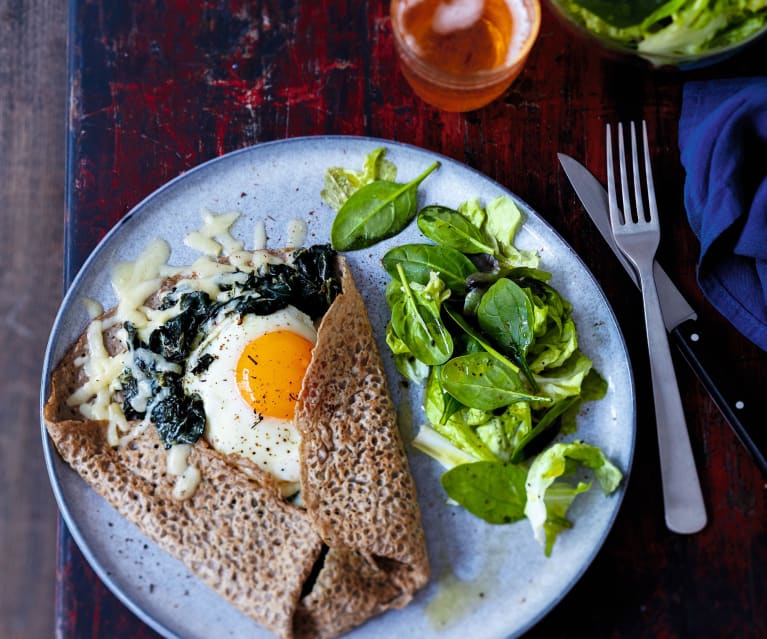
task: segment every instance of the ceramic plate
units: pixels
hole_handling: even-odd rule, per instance
[[[143,201],[104,238],[80,270],[62,304],[47,349],[41,399],[47,398],[50,372],[89,321],[83,298],[97,299],[106,309],[115,303],[109,275],[115,262],[136,259],[150,240],[160,236],[172,246],[171,264],[189,264],[198,254],[183,245],[183,235],[200,227],[203,208],[215,212],[242,211],[232,233],[252,249],[253,226],[263,219],[271,248],[286,244],[290,219],[304,219],[308,225],[307,243],[328,243],[333,212],[320,198],[326,167],[337,166],[360,169],[367,153],[385,145],[402,182],[414,178],[437,158],[442,166],[419,187],[420,202],[454,206],[473,196],[485,203],[504,193],[514,198],[528,218],[516,240],[519,248],[539,250],[544,268],[554,274],[551,283],[573,302],[581,346],[610,385],[606,399],[590,404],[579,420],[579,437],[600,446],[628,477],[635,441],[635,402],[632,376],[622,335],[603,292],[578,256],[537,213],[495,181],[455,161],[412,146],[372,138],[324,136],[292,139],[256,145],[211,161],[176,178]],[[543,617],[574,585],[600,549],[618,512],[625,486],[608,498],[596,487],[578,498],[569,512],[575,528],[560,535],[550,558],[545,557],[526,520],[507,526],[491,526],[446,503],[438,478],[443,471],[437,462],[412,449],[409,458],[419,493],[433,576],[408,607],[379,616],[349,634],[350,639],[390,638],[395,636],[457,638],[476,636],[478,627],[484,639],[518,636]],[[101,579],[138,616],[162,635],[187,639],[217,637],[267,638],[273,636],[227,603],[124,520],[61,460],[42,427],[42,436],[49,474],[61,513],[78,546]],[[407,442],[423,419],[418,389],[404,390],[385,345],[384,334],[388,313],[383,292],[387,277],[379,261],[392,245],[423,240],[414,223],[403,234],[366,250],[346,254],[367,306],[386,365],[393,397],[400,407],[402,434]]]

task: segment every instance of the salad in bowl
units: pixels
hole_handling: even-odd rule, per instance
[[[732,55],[764,34],[767,29],[767,0],[548,0],[549,7],[565,22],[613,52],[630,55],[657,67],[670,66],[683,69],[712,64]]]

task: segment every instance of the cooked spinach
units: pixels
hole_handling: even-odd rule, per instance
[[[341,291],[341,283],[336,268],[336,252],[328,245],[312,245],[312,246],[296,250],[293,255],[294,265],[296,269],[302,276],[301,282],[302,286],[312,299],[311,305],[315,312],[306,311],[311,317],[316,318],[324,314],[332,303],[335,298]]]
[[[439,166],[439,162],[435,162],[413,180],[404,184],[386,180],[377,180],[364,185],[353,193],[342,206],[334,219],[331,229],[331,244],[335,250],[357,250],[371,246],[400,232],[410,223],[417,213],[417,187],[427,176]]]
[[[167,310],[177,306],[179,311],[161,326],[152,331],[146,343],[142,341],[134,325],[126,323],[127,344],[131,353],[132,363],[121,375],[124,414],[130,419],[144,419],[148,411],[150,420],[154,423],[166,448],[178,443],[194,443],[203,432],[206,419],[200,396],[187,394],[183,387],[183,378],[189,356],[202,340],[213,321],[223,313],[268,315],[291,304],[316,320],[324,314],[342,289],[336,269],[336,252],[328,245],[318,245],[294,251],[292,264],[269,264],[240,278],[232,278],[219,287],[230,294],[228,301],[215,301],[205,292],[171,290],[163,300],[159,308]],[[213,360],[213,355],[205,354],[197,361],[192,372],[198,374],[204,372]]]
[[[205,353],[197,359],[197,363],[191,370],[192,374],[199,375],[207,370],[210,365],[215,359],[215,357],[209,353]]]
[[[183,362],[193,347],[200,325],[207,319],[211,301],[207,293],[200,291],[182,294],[179,303],[181,311],[161,326],[154,330],[150,336],[148,345],[151,351],[160,355],[169,361],[176,363]]]
[[[122,405],[123,412],[127,419],[132,420],[143,418],[144,410],[139,410],[134,407],[134,402],[139,398],[139,386],[138,381],[129,368],[125,368],[119,378],[121,386],[123,398]]]
[[[150,415],[166,448],[176,444],[194,444],[204,432],[206,418],[202,401],[198,394],[186,395],[181,389],[154,404]]]

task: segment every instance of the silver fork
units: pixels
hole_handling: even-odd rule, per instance
[[[696,533],[705,526],[707,518],[701,490],[665,329],[653,274],[653,260],[660,241],[660,230],[649,153],[646,122],[642,122],[646,192],[649,216],[645,214],[638,157],[636,129],[632,121],[630,128],[635,214],[632,210],[622,124],[618,124],[618,143],[622,206],[618,206],[613,158],[613,146],[610,124],[606,129],[608,200],[613,235],[618,247],[633,264],[639,277],[642,290],[659,448],[664,507],[667,528],[678,533]]]

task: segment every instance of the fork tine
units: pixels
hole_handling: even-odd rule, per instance
[[[622,198],[622,210],[625,223],[629,223],[634,220],[634,216],[632,210],[626,161],[626,157],[623,128],[622,123],[618,123],[618,136],[619,158]]]
[[[606,124],[606,153],[607,175],[608,197],[608,207],[610,215],[611,224],[613,228],[623,224],[620,214],[620,210],[617,203],[616,187],[615,183],[614,166],[612,137],[610,124]]]
[[[639,222],[645,222],[647,219],[645,214],[644,199],[642,193],[642,183],[638,158],[636,130],[635,124],[632,120],[630,127],[631,145],[633,171],[634,189],[634,193],[636,209],[636,220]],[[644,146],[645,151],[647,151],[647,142],[645,137]],[[646,159],[645,161],[645,168],[647,168]]]
[[[649,221],[656,223],[658,222],[658,215],[653,176],[650,158],[647,129],[647,125],[645,120],[642,121],[643,134],[644,156],[645,171],[647,190],[647,197],[649,210],[650,214]]]

